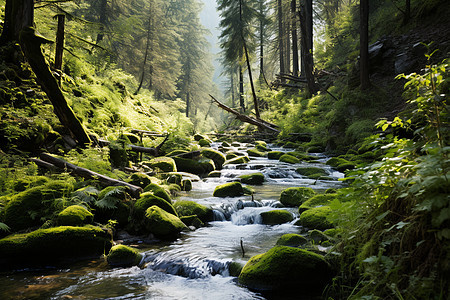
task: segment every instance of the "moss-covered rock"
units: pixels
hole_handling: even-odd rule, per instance
[[[203,226],[205,224],[195,215],[191,215],[193,216],[181,216],[180,219],[186,226],[192,226],[196,228],[199,228]]]
[[[231,164],[244,164],[248,162],[249,162],[249,158],[246,156],[240,156],[233,158],[226,161],[224,165]]]
[[[301,167],[296,169],[297,170],[295,171],[301,175],[314,179],[321,178],[319,177],[327,176],[328,174],[324,169],[316,167]]]
[[[52,200],[67,196],[69,196],[73,189],[72,185],[63,181],[51,181],[42,185],[31,188],[12,196],[10,201],[6,205],[3,212],[3,222],[9,225],[12,231],[17,231],[31,227],[41,225],[50,217],[53,209]]]
[[[214,191],[213,194],[214,197],[235,197],[240,196],[244,194],[244,191],[241,183],[239,182],[230,182],[232,183],[227,183],[217,186]]]
[[[175,215],[167,212],[159,207],[155,205],[150,207],[146,210],[145,217],[145,227],[148,231],[161,238],[171,238],[176,237],[177,234],[183,230],[186,229],[186,225]]]
[[[314,196],[313,196],[307,200],[299,206],[299,212],[300,214],[305,211],[312,208],[320,206],[328,205],[328,203],[335,199],[337,195],[335,194],[318,194]]]
[[[48,182],[49,182],[49,178],[45,176],[27,176],[23,178],[18,178],[14,183],[13,185],[13,189],[18,192],[20,192],[33,187],[42,185]]]
[[[340,157],[332,157],[325,163],[336,169],[340,172],[345,172],[343,171],[354,169],[356,166],[356,164],[345,159]]]
[[[280,195],[280,202],[284,205],[288,207],[295,207],[299,206],[304,202],[315,194],[314,190],[311,189],[313,188],[303,187],[292,187],[282,191]]]
[[[123,133],[123,136],[126,136],[130,142],[130,143],[135,144],[136,144],[136,145],[140,143],[140,137],[138,135],[131,133]]]
[[[198,134],[194,134],[194,137],[193,135],[195,141],[199,141],[203,139],[206,139],[206,137],[202,135],[197,133]]]
[[[281,210],[273,210],[265,212],[263,212],[260,214],[262,218],[262,223],[268,225],[276,225],[285,223],[293,221],[293,216],[289,211],[283,210],[279,209]]]
[[[241,156],[233,152],[227,152],[226,155],[226,160],[230,160],[235,158],[239,156]]]
[[[169,157],[158,157],[154,158],[149,161],[142,162],[142,164],[154,169],[158,170],[162,172],[177,172],[177,166],[173,158]]]
[[[264,174],[260,173],[262,172],[258,172],[256,173],[248,174],[239,176],[239,179],[240,177],[242,183],[246,184],[255,185],[262,185],[265,180]]]
[[[111,233],[106,231],[101,228],[88,225],[84,227],[63,226],[37,230],[30,233],[11,235],[0,240],[0,269],[33,266],[43,266],[54,265],[66,261],[73,261],[93,257],[98,257],[102,254],[109,251],[112,245],[112,238]]]
[[[181,189],[184,191],[191,191],[192,189],[192,181],[189,179],[183,179],[181,183]]]
[[[128,246],[122,245],[114,245],[110,250],[106,258],[109,265],[115,267],[129,267],[138,265],[141,261],[143,256],[139,252],[137,249]]]
[[[279,160],[280,157],[285,154],[284,152],[280,151],[271,151],[267,153],[267,157],[270,159]]]
[[[209,173],[207,177],[213,178],[217,178],[221,177],[221,172],[219,171],[213,171]]]
[[[210,208],[206,206],[197,203],[193,201],[181,200],[179,200],[174,203],[174,206],[179,216],[187,216],[196,215],[200,220],[204,222],[208,222],[213,221],[213,210]]]
[[[321,244],[326,241],[327,241],[331,240],[321,231],[316,229],[312,230],[311,229],[308,233],[310,238],[314,243],[315,244]]]
[[[283,154],[279,159],[280,162],[290,163],[291,164],[295,164],[300,162],[300,160],[294,156],[287,154]]]
[[[176,163],[177,169],[182,172],[187,172],[198,175],[203,175],[215,170],[215,165],[213,160],[206,158],[205,158],[198,160],[183,158],[178,157],[174,157],[174,159]]]
[[[252,257],[243,268],[239,276],[239,283],[253,290],[264,292],[271,291],[280,292],[276,295],[294,293],[298,295],[299,291],[304,295],[313,294],[315,293],[320,294],[333,275],[329,265],[322,256],[302,249],[284,246],[276,246],[265,253]]]
[[[143,191],[145,192],[149,192],[156,196],[165,200],[170,204],[172,201],[170,196],[162,186],[152,183],[145,187]]]
[[[256,148],[250,148],[252,149],[248,149],[247,152],[248,156],[253,157],[264,157],[268,154],[267,153]]]
[[[85,224],[89,224],[92,223],[94,215],[84,207],[79,205],[73,205],[66,208],[58,214],[57,219],[57,224],[60,226],[81,226]]]
[[[141,194],[139,199],[136,202],[134,208],[135,218],[139,219],[144,217],[145,213],[145,212],[149,207],[153,206],[157,206],[169,213],[174,214],[172,215],[178,216],[178,215],[175,209],[172,204],[165,199],[159,197],[149,192],[146,192]]]
[[[138,186],[142,188],[146,187],[147,185],[151,183],[151,177],[146,174],[142,173],[138,172],[140,173],[133,173],[126,181],[131,184]]]
[[[283,235],[277,240],[276,245],[287,246],[294,247],[298,247],[306,243],[307,243],[308,240],[303,236],[299,234],[296,234],[293,233],[289,234],[285,234]]]
[[[128,195],[127,190],[128,188],[124,186],[110,186],[100,191],[98,195],[98,200],[94,204],[93,208],[95,208],[94,221],[101,223],[105,223],[110,219],[118,221],[120,226],[124,226],[128,223],[128,219],[130,214],[130,201],[131,197]]]
[[[201,150],[201,154],[205,157],[213,160],[215,165],[216,169],[220,170],[225,162],[226,161],[226,157],[220,152],[209,148],[205,148]]]
[[[198,141],[199,145],[202,147],[210,147],[211,145],[211,141],[207,139],[202,139]]]
[[[267,148],[267,143],[264,141],[255,141],[254,144],[255,144],[255,148],[259,150],[259,151],[266,152],[270,150],[270,149]]]
[[[167,183],[172,184],[176,184],[181,186],[181,182],[183,177],[182,174],[172,172],[166,179]]]
[[[327,216],[331,214],[331,208],[328,206],[322,206],[320,207],[312,208],[303,212],[300,216],[299,223],[304,227],[312,229],[326,230],[335,226],[329,221],[328,222]]]
[[[223,141],[221,144],[221,146],[227,148],[231,146],[227,141]]]

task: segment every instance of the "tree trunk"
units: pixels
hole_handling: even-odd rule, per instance
[[[405,5],[405,11],[404,15],[403,24],[407,24],[409,22],[411,13],[411,5],[410,0],[406,0]]]
[[[5,4],[5,17],[2,34],[0,38],[0,45],[4,45],[10,42],[19,41],[21,30],[26,27],[32,27],[34,20],[34,0],[7,0]]]
[[[81,145],[90,144],[90,138],[70,107],[69,107],[59,86],[56,79],[53,76],[47,64],[40,48],[41,44],[48,41],[41,37],[36,36],[34,27],[26,27],[21,31],[20,38],[20,44],[26,58],[37,78],[38,82],[47,95],[53,106],[56,114],[62,124],[71,134],[74,139]]]
[[[361,0],[360,3],[360,77],[361,89],[364,90],[368,89],[370,87],[369,70],[369,65],[368,42],[369,39],[368,34],[368,30],[369,8],[369,0]]]
[[[243,76],[243,72],[242,67],[243,66],[239,65],[239,88],[240,106],[242,111],[245,112],[245,108],[244,91]]]
[[[232,66],[232,70],[230,76],[231,74],[230,78],[231,77],[230,79],[231,83],[231,93],[232,103],[232,107],[235,107],[235,95],[234,78],[234,71],[235,71],[233,67]]]
[[[63,53],[64,43],[64,35],[65,19],[65,15],[63,14],[58,14],[57,17],[58,24],[57,31],[56,40],[55,61],[55,69],[60,70],[62,70]]]
[[[107,19],[106,10],[107,12],[107,0],[101,0],[100,6],[100,10],[99,23],[103,26],[99,29],[102,31],[97,34],[97,40],[96,42],[97,44],[103,40],[105,27],[106,27]]]
[[[139,85],[137,89],[134,94],[137,95],[138,93],[142,87],[144,80],[145,76],[145,72],[148,55],[149,51],[151,34],[152,24],[151,7],[150,10],[150,15],[148,20],[149,24],[147,30],[146,51],[145,49],[144,59],[142,67],[142,71],[140,80]],[[151,1],[150,4],[151,6]]]
[[[306,0],[304,6],[301,10],[299,14],[300,20],[301,36],[302,58],[303,75],[306,77],[308,88],[309,94],[314,94],[319,90],[315,82],[314,75],[313,45],[313,33],[312,0]]]
[[[186,117],[189,117],[190,103],[190,94],[188,91],[186,94]]]
[[[280,68],[280,73],[285,73],[284,56],[284,43],[283,36],[284,38],[283,26],[283,19],[282,4],[282,0],[278,0],[277,2],[278,18],[278,41]]]
[[[260,50],[260,66],[259,81],[262,82],[264,74],[264,20],[262,16],[263,16],[264,10],[263,4],[263,0],[259,0],[259,12],[261,16],[260,17],[259,30]]]
[[[299,67],[298,49],[298,45],[297,40],[298,40],[297,33],[297,23],[296,21],[297,17],[297,13],[296,0],[291,0],[292,23],[292,33],[291,31],[292,39],[292,46],[293,72],[293,76],[298,77]]]

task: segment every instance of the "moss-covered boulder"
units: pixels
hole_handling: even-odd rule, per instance
[[[178,215],[175,209],[170,202],[153,194],[149,192],[146,192],[141,194],[139,199],[136,202],[134,208],[135,218],[139,219],[144,217],[146,211],[149,207],[153,206],[157,206],[162,209],[169,213],[174,214],[172,215],[178,216]]]
[[[314,230],[310,230],[308,233],[310,238],[314,243],[315,244],[321,244],[326,241],[329,241],[330,239],[329,237],[325,235],[322,231],[315,229]]]
[[[280,151],[271,151],[267,153],[267,155],[268,159],[279,160],[281,156],[285,154],[284,152]]]
[[[66,208],[58,214],[57,219],[57,224],[60,226],[81,226],[85,224],[89,224],[92,223],[94,215],[84,207],[79,205],[73,205]]]
[[[284,189],[280,195],[280,202],[284,205],[288,207],[298,207],[304,202],[315,194],[314,190],[311,189],[313,188],[303,187],[292,187],[290,188]]]
[[[149,192],[156,196],[161,198],[165,200],[169,203],[173,202],[172,201],[170,196],[162,186],[152,183],[145,187],[143,191],[145,192]]]
[[[244,192],[242,185],[240,182],[230,182],[232,183],[227,183],[217,186],[214,191],[213,194],[214,197],[236,197],[241,196],[245,193]]]
[[[221,146],[227,148],[231,146],[227,141],[223,141],[221,144]]]
[[[50,218],[53,209],[53,200],[64,197],[69,197],[74,187],[69,183],[62,181],[51,181],[42,185],[31,188],[12,196],[10,201],[5,205],[3,212],[3,222],[9,225],[12,231],[17,231],[31,227],[42,225],[46,220]]]
[[[354,169],[356,166],[357,165],[353,162],[352,162],[340,157],[332,157],[334,158],[330,158],[326,163],[328,165],[329,165],[334,168],[340,172],[345,172],[345,171]]]
[[[320,207],[312,208],[303,212],[300,216],[299,223],[304,227],[312,229],[324,230],[335,227],[326,217],[331,214],[332,210],[329,206],[322,206]]]
[[[216,169],[220,170],[225,162],[226,161],[226,157],[220,152],[209,148],[205,148],[201,150],[201,154],[205,157],[213,160],[215,165]]]
[[[205,224],[195,215],[191,215],[193,216],[181,216],[180,219],[186,226],[191,226],[197,228],[199,228],[203,226]]]
[[[244,164],[248,162],[249,162],[250,159],[246,156],[240,156],[233,158],[226,161],[224,165],[231,164]]]
[[[123,186],[111,186],[102,190],[98,195],[98,200],[94,203],[93,207],[95,210],[94,221],[101,223],[106,223],[109,219],[118,221],[119,225],[124,226],[128,223],[128,219],[130,215],[130,197],[127,192],[127,187]]]
[[[300,214],[305,211],[312,208],[320,206],[328,205],[328,203],[335,199],[337,195],[335,194],[318,194],[314,196],[313,196],[307,200],[299,206],[299,212]]]
[[[283,162],[291,164],[295,164],[300,162],[300,161],[297,157],[287,154],[283,154],[279,159],[280,162]]]
[[[293,247],[298,247],[306,243],[307,243],[308,240],[303,236],[299,234],[289,233],[291,234],[285,234],[283,235],[277,240],[276,245],[286,246]]]
[[[63,226],[37,230],[30,233],[11,235],[0,240],[0,269],[21,267],[42,266],[55,265],[67,261],[74,261],[89,258],[98,257],[104,253],[109,251],[112,245],[112,238],[111,233],[106,231],[101,228],[89,225],[84,227]]]
[[[158,170],[162,172],[177,172],[177,166],[173,158],[169,157],[157,157],[155,158],[154,158],[149,161],[142,162],[142,165],[143,164],[154,169]]]
[[[133,173],[126,181],[131,184],[134,185],[138,186],[142,188],[146,187],[147,185],[151,183],[151,177],[146,174],[138,172],[139,173]]]
[[[221,171],[213,171],[209,173],[207,177],[213,178],[217,178],[221,177]]]
[[[110,250],[106,258],[109,265],[115,267],[129,267],[138,265],[141,261],[143,256],[139,252],[137,249],[128,246],[122,245],[114,245]]]
[[[256,173],[248,174],[239,176],[239,179],[240,177],[242,183],[246,184],[255,185],[262,185],[265,180],[264,174],[260,173],[262,172],[258,172]]]
[[[278,296],[292,294],[298,294],[300,290],[302,295],[315,294],[320,294],[333,275],[332,271],[329,265],[322,256],[303,249],[284,246],[276,246],[265,253],[252,257],[243,268],[239,276],[239,283],[247,287],[252,290],[263,292],[267,292],[271,291],[276,292]]]
[[[162,238],[171,238],[176,237],[178,233],[185,229],[186,229],[186,225],[175,215],[167,212],[159,207],[155,205],[150,207],[146,210],[145,217],[145,227],[147,231],[152,233],[156,236]]]
[[[174,203],[174,206],[179,216],[189,216],[196,215],[200,220],[204,222],[208,222],[213,221],[213,210],[209,207],[199,204],[193,201],[181,200],[179,200]]]
[[[263,212],[260,214],[262,218],[262,223],[268,225],[276,225],[286,223],[293,221],[293,215],[289,211],[283,210],[279,209],[281,210],[273,210],[265,212]]]
[[[215,165],[213,160],[211,159],[205,158],[197,160],[191,159],[186,158],[174,157],[174,159],[176,163],[177,169],[182,172],[186,172],[198,175],[203,175],[215,170]]]
[[[264,141],[255,141],[254,143],[255,145],[255,149],[256,147],[259,151],[266,152],[270,150],[267,147],[267,143]]]
[[[211,141],[207,139],[202,139],[198,141],[199,145],[202,147],[210,147],[211,145]]]
[[[316,167],[301,167],[296,169],[296,172],[301,175],[314,179],[317,179],[321,177],[327,176],[328,174],[324,169]]]
[[[184,191],[191,191],[192,189],[192,181],[189,179],[183,179],[181,183],[181,189]]]
[[[226,160],[230,160],[235,158],[239,156],[242,156],[240,155],[239,155],[233,152],[227,152],[226,155]]]
[[[199,141],[203,139],[206,139],[206,137],[202,135],[197,133],[198,134],[194,134],[194,137],[193,135],[195,141]]]
[[[248,149],[247,152],[248,156],[253,157],[264,157],[268,154],[267,153],[256,148],[250,148],[252,149]]]

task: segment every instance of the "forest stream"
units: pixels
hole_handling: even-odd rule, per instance
[[[294,225],[298,216],[298,208],[284,208],[294,215],[294,221],[280,225],[262,225],[260,213],[283,207],[278,200],[281,192],[288,187],[310,187],[317,191],[341,187],[342,183],[336,180],[344,175],[335,171],[325,164],[328,158],[320,154],[315,154],[318,158],[312,162],[302,162],[298,164],[289,164],[263,157],[253,158],[247,163],[239,165],[226,165],[218,178],[207,178],[193,183],[192,191],[181,194],[178,200],[190,200],[214,208],[214,221],[194,231],[183,232],[179,238],[172,242],[161,242],[154,244],[138,244],[140,250],[144,255],[142,267],[112,268],[102,259],[82,262],[63,269],[22,270],[0,277],[0,285],[4,299],[168,299],[267,299],[262,296],[238,285],[235,277],[230,276],[229,267],[232,262],[244,265],[250,257],[267,251],[274,246],[279,237],[287,233],[301,233],[307,236],[306,231],[300,226]],[[254,186],[254,196],[248,196],[219,198],[211,196],[216,186],[233,180],[240,175],[256,172],[263,172],[265,179],[264,185]],[[300,167],[322,167],[333,180],[314,180],[300,175],[294,171]],[[246,151],[246,143],[238,147],[234,147],[236,151]],[[273,151],[288,151],[286,149],[268,145]],[[326,248],[318,246],[318,251],[326,251]],[[217,148],[218,144],[213,142],[212,148]],[[245,251],[244,257],[241,249]]]

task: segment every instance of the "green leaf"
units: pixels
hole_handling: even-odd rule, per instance
[[[8,232],[10,231],[10,227],[4,223],[0,222],[0,231]]]
[[[370,264],[377,262],[378,262],[378,257],[376,256],[371,256],[367,258],[362,261]]]

